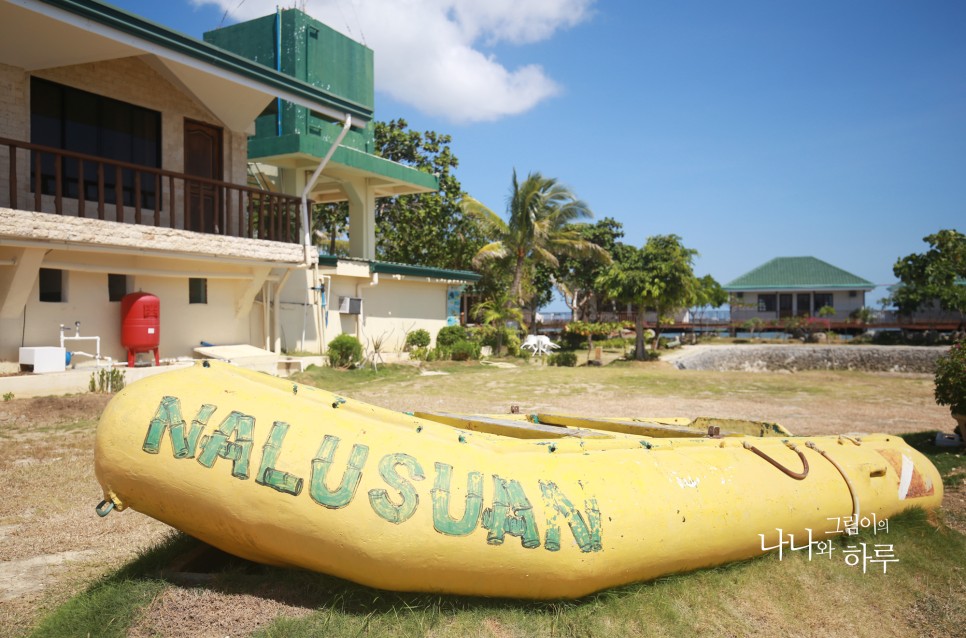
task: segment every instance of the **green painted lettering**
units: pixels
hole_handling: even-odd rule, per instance
[[[249,467],[253,441],[255,418],[233,410],[222,422],[211,436],[202,437],[201,444],[202,451],[197,460],[200,464],[211,469],[218,457],[232,461],[232,476],[243,480],[249,478]],[[234,441],[228,440],[234,435]]]
[[[545,549],[552,551],[558,551],[560,547],[560,525],[561,519],[568,525],[581,552],[590,552],[601,551],[601,517],[597,505],[596,499],[591,498],[586,501],[586,521],[584,516],[560,490],[554,482],[547,482],[539,481],[541,491],[548,513],[547,529],[545,536]]]
[[[541,545],[532,506],[518,481],[512,479],[508,481],[493,474],[494,486],[493,506],[483,511],[483,526],[488,530],[487,543],[495,545],[503,544],[506,533],[520,538],[522,546],[529,549]]]
[[[410,481],[402,477],[396,470],[396,466],[401,465],[408,469],[410,477],[414,480],[421,480],[425,478],[421,467],[417,460],[408,454],[396,453],[384,456],[379,463],[379,472],[388,485],[399,491],[402,501],[396,506],[389,498],[387,490],[383,489],[373,489],[369,491],[369,500],[374,511],[382,518],[392,523],[399,524],[409,519],[415,511],[418,505],[418,494]]]
[[[339,487],[335,490],[329,490],[325,482],[327,474],[332,464],[332,460],[340,441],[338,437],[326,435],[323,440],[315,457],[311,461],[310,495],[313,500],[319,504],[332,509],[336,509],[344,507],[351,501],[358,487],[361,477],[361,473],[369,452],[368,446],[357,444],[352,448],[346,469]]]
[[[215,405],[207,404],[203,404],[195,417],[192,421],[190,430],[187,439],[189,458],[194,458],[201,432],[206,427],[211,416],[217,408]]]
[[[268,438],[263,448],[263,453],[260,465],[255,479],[256,483],[270,487],[280,492],[297,495],[301,492],[303,485],[303,479],[285,471],[279,471],[275,467],[285,436],[290,426],[286,422],[275,421],[273,425]]]
[[[483,478],[480,472],[469,472],[467,480],[467,487],[466,502],[463,517],[458,520],[453,518],[449,512],[450,488],[453,467],[447,464],[436,462],[435,467],[437,473],[434,487],[431,492],[434,528],[439,532],[447,535],[458,536],[468,535],[476,528],[482,509],[482,488]]]
[[[167,430],[175,458],[193,458],[195,454],[199,435],[205,426],[212,413],[217,409],[215,405],[203,404],[193,422],[190,432],[185,436],[185,422],[182,415],[180,400],[176,397],[164,396],[161,401],[154,417],[151,421],[142,447],[143,451],[153,454],[159,453],[161,439]]]

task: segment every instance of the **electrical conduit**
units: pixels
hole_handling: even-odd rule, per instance
[[[323,354],[324,344],[321,335],[322,317],[321,305],[319,299],[319,288],[320,282],[317,253],[313,254],[312,236],[308,206],[308,194],[315,185],[324,169],[350,129],[352,121],[351,114],[346,114],[342,129],[334,141],[316,169],[306,183],[301,196],[301,208],[305,265],[313,268],[313,284],[311,288],[306,290],[306,305],[310,303],[309,290],[315,291],[310,304],[313,306],[319,345],[319,354]],[[305,337],[303,320],[303,350]]]

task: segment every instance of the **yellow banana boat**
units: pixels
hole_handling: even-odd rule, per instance
[[[98,427],[95,455],[96,473],[105,495],[99,514],[131,507],[229,553],[261,563],[307,568],[382,589],[542,599],[579,597],[609,587],[755,556],[774,546],[777,533],[818,539],[839,529],[848,517],[876,517],[880,521],[908,508],[937,508],[943,496],[939,473],[926,458],[893,435],[792,437],[776,425],[712,419],[586,419],[549,415],[494,417],[399,413],[337,396],[325,391],[214,362],[142,379],[122,391],[107,406]]]

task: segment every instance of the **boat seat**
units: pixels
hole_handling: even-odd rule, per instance
[[[606,439],[615,438],[611,434],[590,429],[546,424],[537,424],[523,420],[503,419],[494,417],[438,412],[415,412],[414,416],[457,428],[524,439],[572,438]]]

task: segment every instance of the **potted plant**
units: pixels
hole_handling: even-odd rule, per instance
[[[961,340],[953,344],[949,351],[937,360],[935,375],[935,399],[939,405],[949,406],[953,417],[958,422],[958,428],[961,438],[966,442],[966,340]]]

